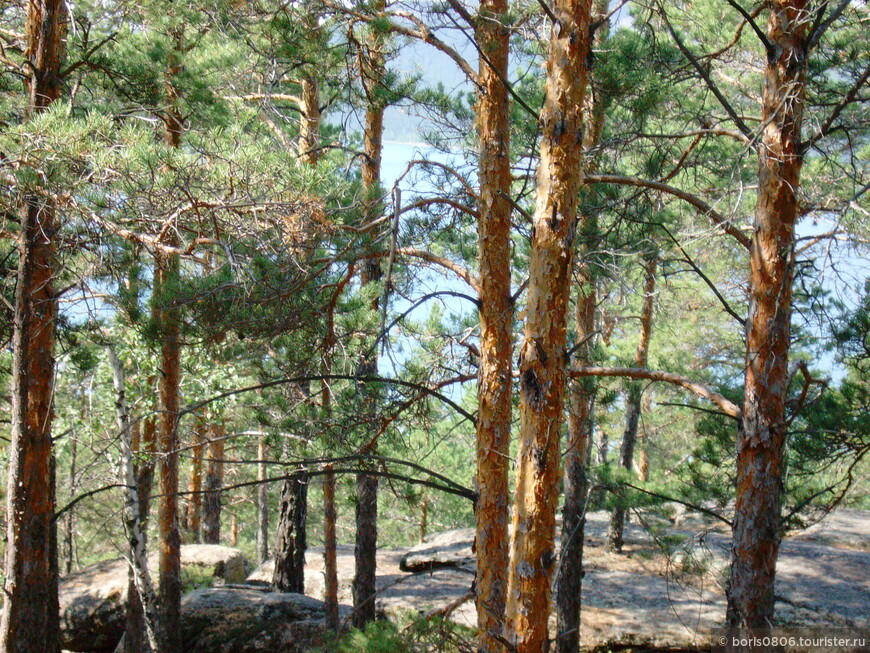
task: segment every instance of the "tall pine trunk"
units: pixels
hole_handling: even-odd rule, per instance
[[[269,557],[269,522],[268,473],[266,459],[268,454],[266,436],[261,434],[258,441],[257,488],[257,552],[259,564],[263,564]]]
[[[530,257],[527,315],[519,367],[521,390],[521,430],[506,612],[509,637],[519,653],[541,653],[549,649],[548,622],[551,607],[550,584],[555,565],[555,515],[559,492],[561,424],[566,373],[566,329],[579,191],[582,183],[582,117],[587,81],[587,57],[589,53],[591,0],[559,0],[551,4],[557,22],[552,28],[548,59],[545,100],[540,119],[542,134]]]
[[[188,495],[185,503],[184,518],[185,528],[192,542],[199,542],[201,538],[202,490],[202,468],[205,445],[204,429],[205,425],[204,420],[197,418],[192,434],[193,438],[193,445],[191,450],[190,469],[190,475],[188,481]]]
[[[649,347],[652,332],[655,285],[658,260],[656,255],[649,255],[646,262],[643,306],[641,316],[640,336],[634,359],[635,367],[643,368],[647,366]],[[628,472],[632,470],[635,449],[637,442],[640,421],[643,381],[629,381],[626,403],[626,424],[621,447],[619,464]],[[617,491],[617,504],[612,513],[608,538],[608,548],[614,551],[621,551],[624,543],[624,527],[627,507],[624,502],[624,492]]]
[[[476,24],[476,39],[481,51],[479,70],[479,87],[476,110],[479,136],[479,158],[478,175],[480,183],[478,234],[480,293],[480,349],[478,381],[477,466],[476,541],[477,575],[475,583],[479,635],[478,650],[487,653],[502,651],[503,647],[496,638],[503,630],[507,584],[509,499],[508,477],[511,416],[513,303],[511,296],[510,224],[511,212],[510,135],[508,89],[505,84],[508,72],[509,34],[506,23],[507,0],[482,0]]]
[[[367,224],[382,211],[381,195],[381,168],[385,103],[383,87],[386,71],[382,37],[372,30],[361,46],[364,50],[360,58],[360,79],[366,95],[366,106],[364,130],[364,154],[361,173],[365,218]],[[377,504],[378,478],[372,474],[360,473],[356,479],[357,500],[355,514],[355,574],[352,582],[353,608],[352,624],[360,629],[375,619],[377,526]],[[360,279],[362,286],[378,282],[383,274],[378,258],[370,258],[363,263]],[[376,345],[361,359],[358,369],[361,376],[378,376],[377,349]],[[375,394],[366,390],[366,409],[372,419],[377,408]],[[377,450],[377,440],[373,439],[360,450],[361,454],[374,454]],[[378,0],[373,3],[372,10],[377,13],[385,11],[385,1]],[[376,297],[371,304],[372,311],[377,314],[380,303]]]
[[[570,385],[568,412],[568,440],[564,457],[563,491],[564,495],[563,516],[558,569],[555,588],[557,625],[556,653],[575,653],[579,652],[582,605],[582,581],[585,574],[583,560],[586,512],[589,501],[589,469],[591,458],[596,386],[592,379],[579,379]],[[592,357],[597,307],[597,277],[591,257],[596,250],[599,237],[597,216],[593,214],[580,216],[578,258],[575,267],[578,283],[575,310],[576,340],[579,346],[575,354],[574,364],[579,367],[593,364]],[[596,168],[597,158],[588,154],[600,144],[604,125],[605,103],[591,92],[593,70],[589,70],[590,89],[585,98],[585,123],[583,149],[588,173]],[[609,35],[608,0],[595,0],[593,12],[598,28],[593,37],[598,43]]]
[[[54,241],[57,229],[55,208],[49,199],[37,196],[21,197],[19,255],[13,316],[12,405],[8,468],[4,598],[0,629],[0,649],[6,653],[55,652],[60,650],[57,531],[53,517],[55,500],[55,464],[52,449],[55,320],[58,306],[53,282],[57,268]],[[28,66],[23,68],[29,93],[28,116],[44,111],[59,97],[61,89],[60,69],[65,52],[66,3],[62,0],[31,0],[27,3],[26,54]]]
[[[736,498],[727,616],[730,627],[767,628],[773,623],[775,569],[781,536],[781,506],[783,459],[786,432],[785,405],[787,389],[795,226],[798,216],[798,194],[802,159],[800,147],[807,55],[806,35],[813,16],[804,0],[774,0],[769,3],[767,38],[771,46],[766,63],[762,113],[763,130],[759,147],[759,187],[750,257],[750,300],[747,327],[747,343],[744,403],[737,441]]]

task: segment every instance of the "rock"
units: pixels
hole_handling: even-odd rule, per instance
[[[309,651],[323,644],[323,636],[326,631],[324,602],[299,594],[269,592],[257,589],[220,587],[201,589],[188,594],[182,600],[182,626],[184,651],[192,653],[300,653]]]
[[[467,528],[442,532],[427,538],[423,543],[411,548],[400,560],[400,570],[406,572],[422,572],[437,569],[463,567],[475,564],[475,557],[472,549],[475,533],[473,528]]]
[[[123,559],[114,559],[91,565],[62,579],[59,590],[62,645],[68,651],[113,651],[124,630],[128,580],[127,562]],[[215,545],[183,545],[181,549],[182,563],[182,579],[201,581],[204,574],[211,583],[238,583],[245,579],[249,565],[243,554],[237,549]],[[156,585],[158,562],[156,554],[149,557],[149,569]]]

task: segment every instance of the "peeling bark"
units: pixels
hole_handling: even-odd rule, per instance
[[[508,637],[518,653],[541,653],[549,648],[548,621],[551,605],[550,584],[555,562],[555,517],[560,471],[560,442],[566,368],[566,329],[579,191],[582,183],[582,117],[587,81],[586,63],[589,52],[591,0],[559,0],[551,5],[558,22],[552,27],[544,106],[541,116],[542,137],[530,257],[527,316],[519,366],[521,389],[521,430],[506,612]]]
[[[13,315],[13,334],[11,440],[8,449],[8,467],[4,599],[0,627],[0,649],[6,653],[27,653],[38,650],[52,653],[60,650],[58,587],[57,531],[54,519],[55,475],[52,439],[55,319],[57,314],[57,301],[53,281],[57,267],[54,239],[58,228],[53,204],[35,196],[21,197],[19,252]],[[27,3],[26,54],[28,65],[24,68],[29,95],[28,117],[45,110],[59,97],[61,89],[60,69],[65,52],[66,3],[61,0],[31,0]]]
[[[762,112],[763,129],[759,146],[759,186],[750,258],[750,300],[747,327],[747,344],[744,407],[737,440],[737,482],[727,620],[730,627],[768,628],[773,622],[775,569],[781,536],[781,505],[783,458],[786,431],[785,404],[787,390],[795,224],[797,220],[801,162],[800,145],[807,57],[807,33],[813,17],[806,0],[774,0],[769,3],[767,37],[771,47],[766,65]]]
[[[484,0],[480,4],[476,27],[476,39],[482,53],[479,68],[479,88],[476,109],[479,138],[479,167],[480,192],[478,204],[480,332],[478,382],[477,463],[476,487],[478,494],[475,511],[477,574],[475,584],[479,636],[478,651],[482,653],[500,652],[504,649],[496,637],[503,631],[509,554],[507,529],[510,495],[508,485],[509,452],[512,408],[512,333],[514,309],[511,297],[510,220],[511,216],[510,135],[508,90],[502,80],[508,78],[509,34],[506,23],[507,0]]]

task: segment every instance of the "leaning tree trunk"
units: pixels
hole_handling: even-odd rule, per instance
[[[478,230],[480,282],[480,350],[478,378],[477,467],[476,485],[478,493],[475,511],[477,574],[475,585],[478,622],[478,651],[485,653],[501,652],[504,648],[498,639],[503,629],[507,585],[509,500],[508,477],[511,416],[513,304],[511,294],[510,192],[511,188],[509,103],[507,86],[509,32],[506,24],[507,0],[483,0],[480,4],[475,37],[482,53],[479,69],[479,88],[476,108],[479,136],[479,174],[480,186]]]
[[[386,73],[382,37],[373,31],[366,40],[365,51],[360,58],[360,77],[367,97],[364,131],[364,155],[361,172],[365,219],[367,224],[381,212],[381,168],[384,112],[385,108],[383,87]],[[352,584],[353,604],[352,624],[359,629],[375,619],[378,479],[374,475],[359,473],[356,480],[357,501],[355,513],[356,521],[355,546],[355,572]],[[381,277],[381,268],[377,257],[364,262],[360,277],[362,286],[378,282]],[[357,367],[361,376],[377,376],[377,346],[371,348]],[[373,425],[377,408],[375,394],[366,390],[366,407]],[[374,454],[377,449],[377,439],[373,439],[362,447],[360,454]],[[371,8],[377,13],[385,10],[385,0],[377,0]],[[371,307],[375,314],[379,309],[379,300],[374,298]]]
[[[221,490],[223,485],[225,429],[221,424],[215,423],[210,426],[209,435],[203,506],[203,542],[207,544],[220,544],[221,530]]]
[[[769,3],[767,37],[771,47],[766,64],[762,114],[763,131],[759,151],[759,186],[750,258],[750,286],[744,403],[737,442],[736,497],[727,618],[730,627],[767,628],[772,624],[774,612],[774,589],[775,569],[781,536],[781,505],[783,458],[786,432],[785,405],[787,389],[795,226],[798,215],[798,194],[802,159],[800,147],[805,78],[807,65],[806,36],[812,17],[805,0],[774,0]]]
[[[658,260],[656,255],[650,255],[645,266],[645,281],[640,336],[634,359],[635,367],[644,369],[647,365],[649,346],[652,329],[654,302],[655,283]],[[623,437],[620,455],[620,465],[630,473],[632,467],[640,420],[643,382],[633,380],[628,382],[628,390],[626,404],[626,425]],[[608,549],[621,552],[624,542],[623,538],[626,510],[624,499],[625,493],[617,490],[617,504],[612,513],[608,538]]]
[[[21,197],[19,253],[13,316],[13,337],[11,439],[8,449],[8,470],[4,598],[0,629],[0,649],[6,653],[26,653],[37,650],[52,653],[60,650],[57,537],[54,515],[55,470],[52,449],[52,400],[54,385],[54,333],[57,308],[54,279],[57,267],[54,244],[57,228],[55,208],[48,198],[32,195]],[[59,97],[61,89],[61,63],[65,54],[66,3],[62,0],[31,0],[27,3],[26,50],[27,67],[23,67],[29,94],[28,116],[43,111]]]
[[[591,0],[558,0],[550,5],[559,24],[552,26],[544,106],[540,118],[542,134],[530,257],[527,316],[520,358],[521,410],[520,444],[506,613],[508,637],[518,653],[541,653],[549,648],[548,621],[551,606],[550,585],[555,562],[555,514],[559,491],[561,426],[566,369],[566,329],[579,190],[582,183],[582,117],[587,81],[586,59],[589,53]]]
[[[306,542],[307,494],[309,477],[305,470],[301,470],[284,481],[280,498],[277,540],[275,551],[272,584],[273,589],[277,591],[304,594],[305,588],[304,577]]]

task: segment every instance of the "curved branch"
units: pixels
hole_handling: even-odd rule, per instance
[[[582,367],[573,369],[569,373],[572,378],[593,377],[620,377],[668,383],[682,387],[713,403],[725,414],[735,419],[740,419],[742,412],[739,407],[721,394],[703,384],[677,374],[668,372],[641,368]]]
[[[711,206],[695,195],[661,182],[631,177],[615,175],[589,175],[584,179],[588,183],[608,183],[647,188],[667,193],[683,200],[697,209],[715,224],[737,240],[747,251],[751,245],[750,239],[737,228],[725,217],[719,213]]]

